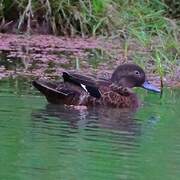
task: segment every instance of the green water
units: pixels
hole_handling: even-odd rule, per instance
[[[162,99],[157,95],[140,90],[138,93],[144,105],[136,112],[129,112],[124,110],[101,108],[93,108],[86,110],[79,111],[58,106],[48,105],[44,97],[31,87],[30,81],[7,80],[0,82],[0,180],[61,180],[122,180],[161,180],[180,180],[180,174],[180,90],[165,90]]]

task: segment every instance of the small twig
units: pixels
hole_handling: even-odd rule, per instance
[[[76,60],[76,69],[79,70],[80,68],[79,58],[77,56],[75,60]]]
[[[3,18],[0,24],[0,32],[4,30],[4,31],[8,29],[9,25],[10,25],[14,22],[12,21],[10,21],[6,23],[4,18]]]
[[[163,76],[161,74],[160,79],[160,85],[161,87],[160,98],[162,98],[163,92],[163,86],[164,88],[163,80]]]

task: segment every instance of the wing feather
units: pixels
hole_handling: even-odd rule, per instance
[[[93,79],[89,77],[80,75],[78,74],[73,73],[63,72],[63,76],[64,82],[68,82],[78,86],[81,87],[84,91],[88,92],[91,96],[98,98],[102,97],[101,96],[101,93],[97,85]]]

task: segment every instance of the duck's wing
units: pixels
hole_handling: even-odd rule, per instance
[[[62,78],[63,76],[64,82],[66,82],[71,83],[80,87],[85,91],[89,93],[92,96],[96,98],[100,98],[101,96],[101,94],[98,84],[93,78],[89,77],[74,73],[68,72],[63,72]]]
[[[60,91],[58,89],[58,85],[60,84],[53,82],[54,83],[43,81],[45,80],[36,80],[32,82],[33,86],[37,89],[43,94],[51,93],[55,93],[60,95],[63,96],[68,96],[70,92]]]
[[[32,82],[33,86],[37,89],[44,95],[45,95],[48,101],[52,103],[59,104],[59,103],[63,104],[73,104],[77,102],[75,101],[79,98],[79,94],[74,90],[68,87],[61,82],[48,82],[44,80],[37,80]]]

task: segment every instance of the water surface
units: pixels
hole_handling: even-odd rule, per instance
[[[154,179],[173,180],[180,180],[180,114],[179,110],[180,104],[180,90],[165,90],[162,99],[157,95],[140,90],[138,94],[144,105],[136,112],[125,110],[106,108],[92,108],[80,111],[63,107],[48,104],[44,97],[31,87],[30,82],[26,80],[8,79],[0,82],[0,179],[11,180],[29,180],[33,179],[44,180],[56,179],[71,180],[77,180],[81,179],[86,180],[121,180],[119,179],[134,180]]]

